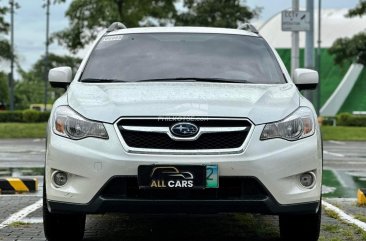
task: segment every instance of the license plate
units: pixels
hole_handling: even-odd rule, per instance
[[[214,188],[218,188],[218,165],[209,165],[207,166],[199,165],[142,165],[138,167],[138,180],[139,188],[144,189],[195,189]]]

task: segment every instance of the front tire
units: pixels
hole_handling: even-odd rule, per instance
[[[291,241],[295,240],[300,241],[317,241],[319,237],[320,232],[321,220],[321,204],[318,211],[318,212],[314,214],[298,215],[282,215],[279,217],[280,229],[281,240],[287,241]]]
[[[84,235],[86,216],[85,214],[62,214],[50,213],[48,210],[46,200],[46,192],[44,187],[43,204],[43,216],[44,230],[45,236],[48,241],[75,240],[75,241],[82,240]]]

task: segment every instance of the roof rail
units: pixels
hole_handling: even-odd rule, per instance
[[[248,23],[244,23],[242,24],[237,28],[240,30],[244,30],[249,31],[254,33],[259,34],[259,32],[252,24]]]
[[[123,23],[119,22],[115,22],[111,24],[108,28],[106,32],[110,32],[121,29],[125,29],[127,28]]]

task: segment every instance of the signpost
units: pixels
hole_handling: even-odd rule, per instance
[[[310,26],[310,13],[306,11],[292,11],[284,10],[286,11],[282,11],[282,31],[308,31],[311,29]]]

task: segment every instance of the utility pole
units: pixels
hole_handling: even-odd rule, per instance
[[[10,46],[11,54],[10,68],[9,81],[9,94],[10,106],[10,110],[13,111],[14,109],[14,4],[15,6],[14,0],[10,0],[9,2],[10,6],[11,24],[11,48]]]
[[[291,58],[291,75],[293,78],[294,74],[294,70],[299,67],[299,31],[292,31],[292,39]],[[299,0],[292,0],[292,11],[299,11]]]
[[[318,0],[318,36],[317,45],[318,43],[317,50],[317,70],[320,77],[321,69],[321,0]],[[317,89],[317,111],[318,115],[320,115],[321,103],[320,104],[321,96],[321,86],[319,82]]]
[[[49,25],[50,7],[50,0],[46,0],[46,35],[45,50],[44,69],[45,82],[44,85],[44,110],[46,111],[48,100],[48,67],[49,63],[48,59],[49,55]]]
[[[310,28],[307,32],[306,30],[305,52],[304,60],[305,64],[305,68],[311,69],[315,69],[314,60],[314,0],[306,0],[306,11],[309,12],[310,21]],[[313,96],[314,92],[310,90],[306,90],[308,91],[304,91],[304,96],[313,103]]]

